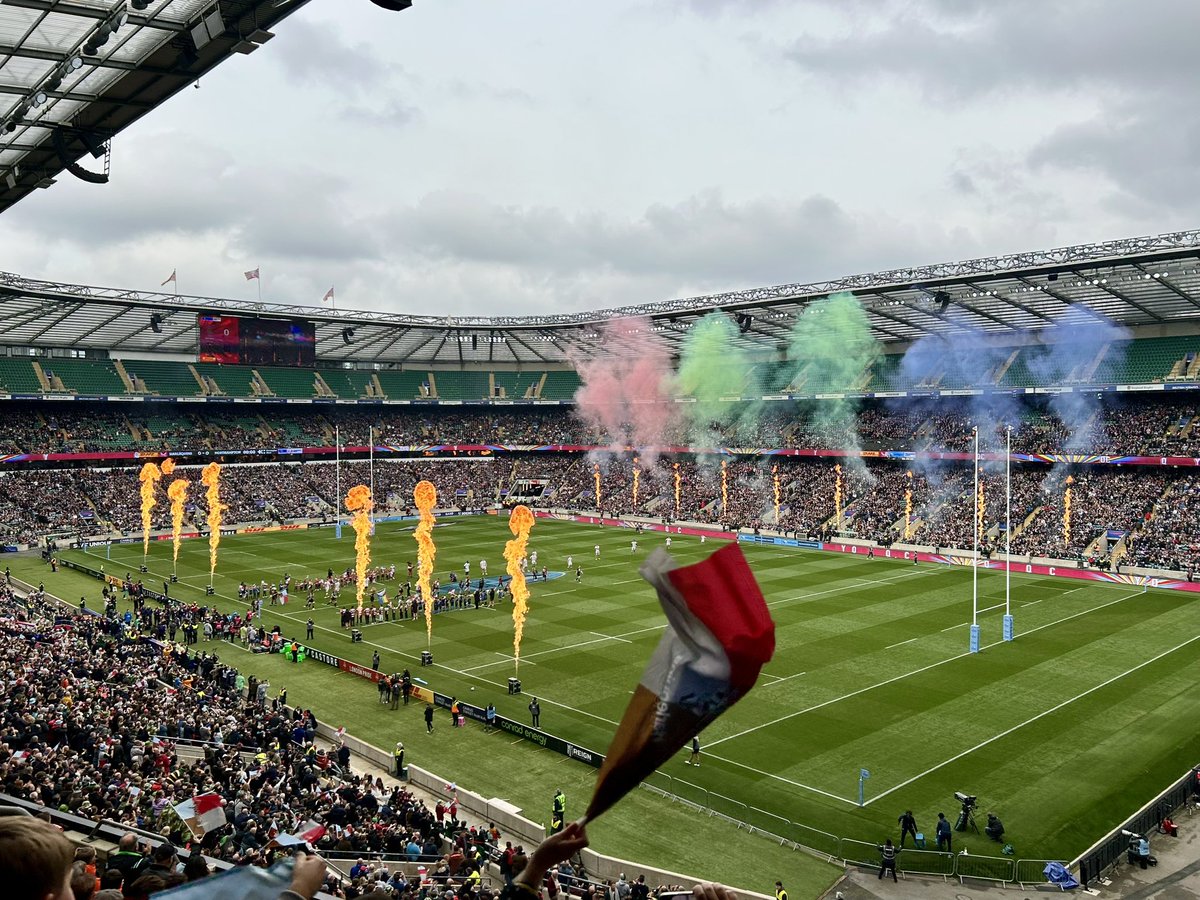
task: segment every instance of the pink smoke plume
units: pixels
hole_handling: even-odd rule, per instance
[[[663,445],[676,410],[671,395],[672,370],[669,349],[654,335],[649,319],[635,317],[609,321],[600,326],[600,352],[587,359],[572,359],[583,383],[575,396],[576,414],[587,424],[605,431],[614,446],[654,447]]]

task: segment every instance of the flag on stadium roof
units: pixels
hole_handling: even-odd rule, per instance
[[[669,623],[624,714],[600,770],[593,796],[584,818],[589,821],[607,810],[751,689],[775,648],[775,628],[764,598],[739,547],[731,543],[697,564],[680,568],[665,550],[658,548],[641,567],[641,575],[654,586]]]
[[[256,267],[254,270],[244,272],[246,280],[255,280],[260,278],[260,269]]]
[[[177,283],[177,269],[173,269],[173,270],[169,277],[162,282],[160,286],[164,286],[168,284],[173,282]]]
[[[322,302],[333,300],[335,295],[334,289],[331,285],[331,288],[327,291],[322,299]]]
[[[213,831],[225,825],[226,819],[220,796],[214,792],[199,795],[174,806],[174,811],[188,827],[196,838],[202,838],[205,833]]]

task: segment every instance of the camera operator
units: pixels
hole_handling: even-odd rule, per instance
[[[994,841],[1001,841],[1005,832],[1004,826],[999,818],[994,813],[990,812],[987,815],[987,823],[984,830],[987,836]]]
[[[1131,832],[1126,832],[1129,836],[1129,845],[1127,853],[1128,864],[1138,863],[1144,871],[1147,867],[1151,857],[1149,841],[1144,835]]]

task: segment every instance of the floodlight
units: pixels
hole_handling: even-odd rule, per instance
[[[374,4],[384,9],[391,11],[401,11],[412,7],[412,0],[371,0]]]
[[[150,316],[150,327],[152,332],[157,333],[162,333],[163,315],[156,313],[152,313]]]
[[[355,329],[348,327],[343,329],[342,333],[342,337],[344,344],[349,345],[352,343],[355,335]]]

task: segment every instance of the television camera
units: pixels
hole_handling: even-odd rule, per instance
[[[963,792],[956,791],[954,795],[956,799],[961,805],[961,809],[955,825],[955,830],[961,832],[971,829],[978,834],[979,830],[973,813],[978,801],[977,795],[969,795]]]

